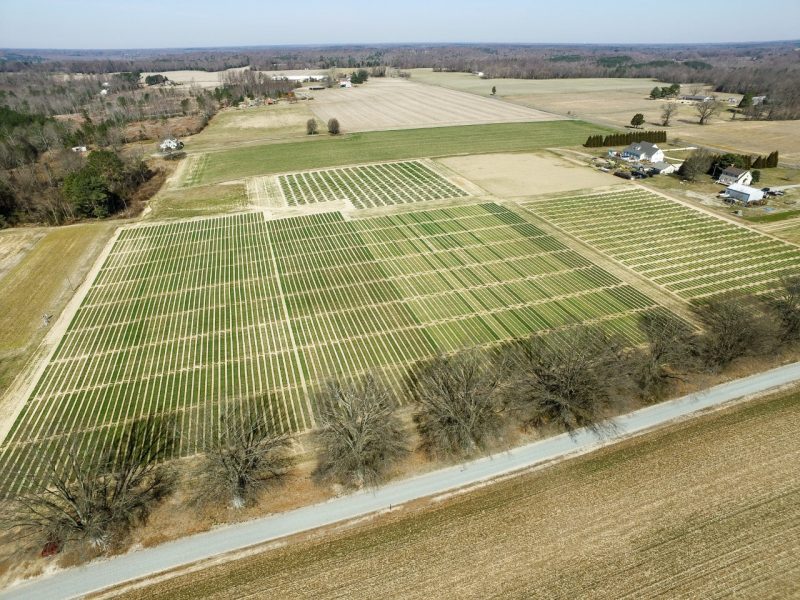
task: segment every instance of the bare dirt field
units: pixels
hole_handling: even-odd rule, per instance
[[[559,116],[501,101],[495,98],[483,98],[440,87],[426,86],[399,79],[370,79],[366,84],[348,89],[333,88],[315,92],[311,107],[317,117],[325,123],[331,118],[338,118],[343,131],[365,131],[511,122],[546,121],[559,120]]]
[[[159,74],[163,75],[173,82],[178,84],[187,85],[195,85],[202,88],[212,89],[222,84],[225,73],[246,70],[250,67],[239,67],[226,70],[209,72],[192,70],[173,71],[146,72],[141,74],[142,82],[147,75]],[[324,71],[292,70],[286,70],[282,71],[259,71],[270,76],[280,76],[307,75],[313,74],[315,75],[324,74]]]
[[[212,89],[217,86],[221,85],[223,76],[226,72],[233,71],[239,71],[250,67],[244,67],[242,68],[235,68],[223,71],[198,71],[194,70],[172,71],[145,72],[141,73],[141,82],[149,75],[159,74],[163,75],[173,82],[178,84],[189,85],[195,85],[199,87]]]
[[[750,598],[786,598],[800,594],[800,450],[796,442],[800,429],[800,396],[796,391],[746,403],[560,464],[461,494],[451,495],[418,508],[408,507],[346,529],[194,572],[121,595],[125,598],[323,598],[360,597],[426,598],[640,598],[644,597],[697,598],[722,597],[737,593]]]
[[[576,164],[551,153],[528,153],[524,154],[492,154],[448,157],[437,161],[494,195],[503,198],[508,198],[556,193],[565,191],[614,185],[623,181],[582,165]]]
[[[649,79],[622,79],[616,78],[537,80],[505,79],[482,79],[466,73],[435,73],[428,69],[414,69],[411,80],[488,97],[492,86],[496,86],[498,96],[508,101],[540,110],[620,127],[629,126],[633,115],[640,112],[644,114],[647,128],[660,128],[660,114],[664,101],[649,100],[650,90],[656,85],[664,85]],[[783,162],[800,165],[800,121],[758,121],[730,120],[730,113],[724,113],[704,126],[699,126],[693,105],[678,102],[678,112],[668,130],[670,141],[684,141],[729,150],[766,154],[778,148]],[[738,101],[742,96],[735,94],[719,94],[721,99],[734,98]],[[684,91],[688,92],[692,85],[684,84]]]
[[[198,134],[184,139],[186,152],[192,152],[210,150],[224,150],[232,144],[240,144],[248,142],[278,140],[297,137],[306,138],[306,121],[314,116],[307,101],[300,101],[293,104],[286,102],[280,102],[273,105],[242,109],[232,108],[224,110],[215,115],[206,128]]]

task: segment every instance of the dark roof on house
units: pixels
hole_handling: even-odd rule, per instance
[[[626,151],[637,152],[641,152],[649,154],[656,152],[659,148],[655,144],[645,141],[634,143],[629,144],[625,149]]]
[[[731,166],[729,166],[722,171],[722,174],[725,175],[733,176],[738,178],[741,175],[747,172],[746,170],[738,168]]]

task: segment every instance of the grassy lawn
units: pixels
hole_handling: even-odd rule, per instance
[[[791,211],[778,212],[770,214],[750,216],[743,217],[748,221],[756,223],[768,223],[781,221],[800,216],[800,210],[789,210]]]
[[[118,596],[127,599],[321,598],[630,598],[711,598],[746,590],[749,598],[796,597],[800,590],[800,564],[796,553],[800,543],[800,476],[796,438],[800,432],[800,394],[796,392],[755,401],[643,436],[535,473],[523,475],[419,509],[407,508],[343,530],[276,549],[261,550],[249,557],[213,566]]]
[[[2,393],[17,373],[28,354],[40,340],[45,332],[41,325],[41,315],[46,312],[58,316],[58,312],[71,297],[73,288],[78,286],[96,256],[117,225],[113,222],[99,222],[51,229],[4,277],[0,286],[0,393]]]
[[[150,201],[151,211],[147,218],[158,219],[185,218],[220,214],[240,210],[246,206],[247,200],[244,185],[240,184],[233,185],[216,185],[192,187],[178,190],[165,190],[159,193],[157,197]]]
[[[553,121],[549,122],[513,123],[357,133],[333,137],[324,135],[306,141],[276,143],[235,148],[226,151],[210,153],[207,165],[197,177],[198,183],[203,184],[232,180],[250,176],[332,166],[397,159],[497,152],[528,151],[551,147],[580,145],[592,134],[610,131],[601,127],[578,121]]]

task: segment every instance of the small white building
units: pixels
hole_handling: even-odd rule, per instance
[[[163,152],[169,152],[182,149],[184,144],[176,138],[165,138],[159,145],[160,150]]]
[[[350,88],[353,86],[352,85],[351,81],[347,80],[344,80],[339,82],[339,87],[342,88]]]
[[[746,204],[762,200],[764,197],[764,193],[762,190],[738,183],[734,183],[727,187],[726,192],[729,197]]]
[[[725,185],[739,184],[747,186],[752,182],[753,177],[750,171],[730,166],[724,169],[720,174],[718,179],[718,183]]]
[[[84,145],[80,145],[78,146],[71,147],[71,151],[75,153],[86,153],[88,148]]]
[[[658,146],[649,142],[640,142],[631,144],[621,151],[622,158],[629,160],[645,161],[655,163],[664,161],[664,153]]]
[[[670,163],[664,161],[660,161],[652,164],[652,169],[658,174],[668,174],[673,173],[677,170],[676,166]]]

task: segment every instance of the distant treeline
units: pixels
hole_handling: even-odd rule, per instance
[[[618,133],[606,135],[590,135],[584,145],[584,147],[594,148],[625,145],[645,141],[653,143],[665,143],[667,139],[666,131],[657,131],[643,131],[628,133]]]
[[[324,69],[335,67],[351,69],[387,66],[403,69],[421,67],[444,71],[481,73],[488,78],[550,79],[555,78],[625,77],[647,78],[678,83],[707,82],[718,92],[766,95],[769,100],[765,110],[755,118],[778,119],[800,119],[800,63],[797,59],[796,44],[791,42],[658,46],[631,45],[627,46],[463,44],[437,45],[280,47],[239,48],[203,50],[73,51],[0,51],[0,72],[50,72],[104,74],[123,72],[160,72],[172,70],[194,70],[215,71],[248,66],[255,70]]]

